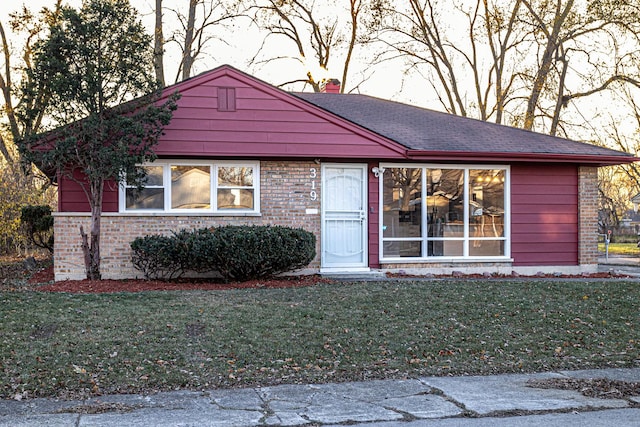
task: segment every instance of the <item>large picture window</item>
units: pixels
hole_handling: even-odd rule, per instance
[[[157,211],[170,212],[223,212],[229,214],[247,212],[259,212],[259,167],[258,163],[203,162],[169,161],[165,160],[139,166],[147,171],[147,180],[142,190],[126,184],[121,188],[121,212]]]
[[[381,182],[381,229],[382,251],[381,258],[385,260],[408,259],[505,257],[509,255],[506,229],[508,216],[505,212],[508,194],[508,168],[503,166],[496,167],[472,166],[464,167],[431,165],[425,166],[384,165],[385,170]]]

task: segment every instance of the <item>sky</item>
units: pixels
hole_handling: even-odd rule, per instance
[[[197,74],[224,64],[228,64],[275,85],[291,80],[304,77],[306,73],[305,66],[296,61],[280,61],[274,64],[249,66],[248,61],[256,52],[264,36],[257,33],[247,35],[245,27],[242,34],[228,41],[229,45],[214,41],[209,45],[209,51],[198,60],[193,74]],[[423,88],[425,84],[423,79],[404,79],[399,64],[391,64],[377,67],[375,72],[358,88],[360,93],[432,108],[438,108],[439,104],[426,102]],[[10,38],[11,36],[8,26],[9,13],[16,11],[24,4],[32,11],[37,11],[46,6],[53,6],[55,0],[39,0],[17,1],[0,0],[0,18]],[[142,22],[147,27],[149,32],[153,33],[154,17],[153,10],[155,6],[155,0],[131,0],[131,4],[139,11]],[[168,46],[165,58],[165,74],[168,85],[174,81],[177,70],[176,50]],[[355,62],[351,67],[350,78],[353,84],[361,78],[355,71],[359,68]],[[187,0],[164,0],[164,7],[179,3],[187,3]],[[65,0],[66,4],[76,7],[81,6],[81,0]],[[341,78],[341,71],[333,76],[330,70],[323,78]],[[165,22],[165,37],[167,37],[168,29],[172,23]],[[171,19],[171,13],[165,11],[165,20]],[[295,90],[301,90],[299,85]]]
[[[228,45],[214,40],[208,46],[207,52],[194,65],[193,75],[218,67],[223,64],[228,64],[275,85],[288,81],[305,77],[307,70],[305,66],[294,60],[282,61],[265,65],[249,65],[250,58],[255,55],[264,38],[264,34],[252,33],[244,27],[226,41]],[[367,61],[352,63],[350,70],[350,81],[347,85],[348,91],[361,77],[357,69],[374,70],[356,92],[442,111],[443,107],[430,89],[426,77],[415,74],[409,77],[403,73],[403,64],[399,60],[394,63],[380,64],[373,68],[365,65]],[[594,134],[606,129],[589,120],[602,105],[614,105],[607,110],[607,114],[615,110],[615,105],[598,95],[582,102],[581,111],[588,113],[584,116],[575,116],[570,119],[583,126],[584,130],[577,127],[570,137],[583,140],[593,140]],[[56,0],[0,0],[0,19],[8,32],[9,13],[16,10],[24,3],[33,11],[39,10],[44,6],[52,6]],[[139,11],[141,20],[151,34],[153,32],[155,0],[130,0],[132,5]],[[165,57],[165,73],[167,84],[174,83],[180,55],[172,45],[168,45]],[[165,11],[165,39],[171,28],[175,28],[175,22],[171,22],[172,13]],[[188,0],[164,0],[164,7],[187,6]],[[324,77],[341,79],[341,72],[332,74],[332,67]],[[68,4],[77,8],[82,4],[81,0],[64,0]],[[283,88],[287,90],[300,90],[300,86]],[[634,129],[628,129],[631,136],[636,125],[632,123]],[[288,48],[287,52],[295,53],[294,48]],[[358,47],[357,52],[363,54],[364,50]],[[567,110],[564,113],[567,118],[571,111]],[[455,22],[450,22],[451,28],[455,28]],[[333,58],[336,63],[340,60]]]

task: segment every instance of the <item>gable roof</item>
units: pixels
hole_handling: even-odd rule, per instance
[[[639,160],[630,154],[589,144],[483,121],[436,111],[364,95],[320,93],[295,93],[298,97],[400,144],[407,148],[407,158],[420,160],[429,159],[504,161],[538,161],[571,162],[604,165],[627,163]]]
[[[323,93],[290,93],[228,65],[223,65],[163,89],[161,101],[177,91],[182,94],[178,109],[160,139],[156,152],[159,156],[181,156],[303,158],[320,158],[476,162],[560,162],[601,166],[628,163],[640,160],[627,153],[580,142],[440,112],[364,95]],[[217,113],[217,87],[235,87],[238,92],[238,112]]]
[[[359,125],[349,121],[228,65],[224,65],[164,89],[164,97],[177,91],[182,95],[170,124],[166,127],[155,151],[159,156],[167,157],[171,156],[243,158],[308,158],[406,159],[406,147]],[[219,98],[222,90],[232,89],[236,107],[231,110],[220,110]]]

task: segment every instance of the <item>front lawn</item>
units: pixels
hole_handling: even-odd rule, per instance
[[[579,280],[434,280],[328,284],[290,289],[235,289],[220,291],[185,291],[79,295],[25,291],[0,293],[0,398],[47,396],[76,396],[94,393],[139,392],[185,388],[194,389],[287,383],[320,382],[415,377],[426,375],[471,374],[638,366],[638,335],[640,288],[637,282],[612,280],[583,281]]]
[[[620,255],[638,257],[640,256],[640,249],[636,243],[609,243],[609,255]],[[606,247],[604,243],[598,243],[598,251],[604,254],[606,250]]]

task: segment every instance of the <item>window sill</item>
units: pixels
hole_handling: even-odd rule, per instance
[[[462,264],[469,263],[484,263],[507,262],[513,262],[515,259],[508,257],[432,257],[428,258],[388,258],[378,260],[382,264],[426,264],[430,263],[434,264],[451,263],[458,263]]]
[[[223,213],[219,212],[143,212],[105,212],[101,214],[104,217],[260,217],[263,215],[259,212],[227,212]],[[80,216],[91,216],[91,212],[57,212],[52,215],[62,217],[67,216],[71,216],[75,217]]]

